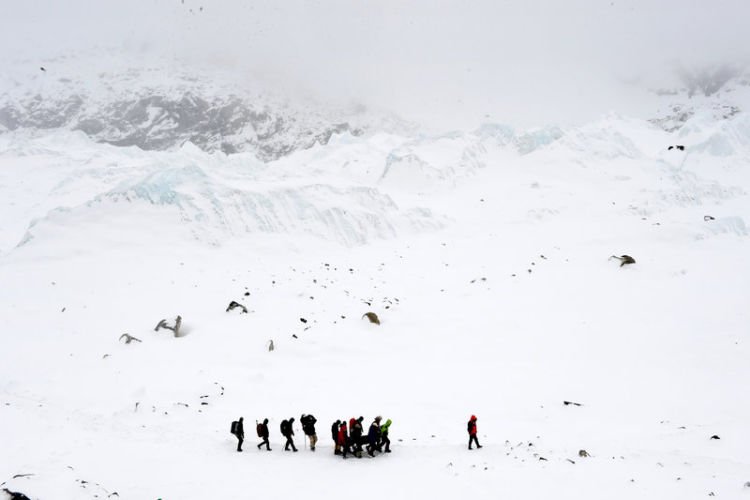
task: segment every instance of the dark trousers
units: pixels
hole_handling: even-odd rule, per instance
[[[290,435],[286,436],[287,439],[284,450],[288,451],[290,445],[292,447],[293,451],[295,451],[296,453],[297,450],[292,439],[292,437],[293,436]]]
[[[381,438],[381,447],[385,445],[385,452],[390,452],[390,440],[387,435],[382,435]]]
[[[238,442],[237,451],[240,452],[242,451],[242,443],[244,442],[244,438],[240,436],[236,436],[238,437]]]
[[[381,451],[381,449],[377,439],[372,439],[368,441],[367,451],[370,456],[374,456],[374,451]]]
[[[257,445],[258,449],[259,449],[265,444],[266,447],[268,451],[271,451],[269,442],[268,437],[262,437],[263,441]]]
[[[346,458],[347,454],[352,452],[351,451],[350,447],[350,443],[348,440],[345,444],[341,445],[340,446],[343,457],[344,458]]]
[[[472,449],[472,442],[476,444],[477,448],[481,448],[481,446],[478,441],[477,438],[476,434],[472,435],[470,435],[469,443],[468,447],[470,448],[468,449]]]

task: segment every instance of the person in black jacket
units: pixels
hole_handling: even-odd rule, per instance
[[[235,434],[238,439],[238,443],[237,450],[238,452],[242,452],[242,444],[244,440],[244,434],[243,417],[240,417],[238,423],[236,430],[236,434]]]
[[[259,450],[265,444],[267,451],[271,451],[269,441],[269,435],[268,424],[269,420],[266,418],[262,423],[258,424],[257,429],[258,436],[262,438],[263,441],[256,446]]]
[[[362,426],[363,418],[361,415],[358,419],[354,420],[353,424],[350,430],[350,436],[351,442],[353,446],[352,453],[360,459],[362,455],[362,440],[363,428]]]
[[[317,437],[314,425],[317,421],[313,415],[304,415],[304,413],[301,417],[300,422],[302,425],[303,431],[310,441],[311,451],[315,452],[315,446],[317,442]]]
[[[288,420],[284,420],[282,421],[280,429],[283,436],[286,437],[285,451],[288,451],[291,445],[293,452],[298,452],[292,438],[294,434],[293,427],[293,423],[295,419],[293,417]]]
[[[341,449],[338,438],[338,432],[341,422],[340,420],[336,420],[332,425],[331,430],[333,440],[335,444],[334,455],[341,455]]]

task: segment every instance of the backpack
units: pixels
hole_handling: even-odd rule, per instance
[[[314,435],[315,433],[314,424],[316,423],[316,419],[311,415],[306,415],[305,417],[300,419],[300,421],[302,424],[304,433],[309,436]]]
[[[280,425],[280,431],[285,437],[289,432],[289,423],[287,420],[283,420]]]
[[[238,421],[234,421],[231,423],[231,427],[230,430],[231,434],[236,436],[237,434],[237,430],[239,423]]]
[[[256,427],[256,429],[258,437],[263,437],[263,425],[262,423],[258,423]]]

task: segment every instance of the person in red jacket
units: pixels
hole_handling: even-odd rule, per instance
[[[349,437],[347,431],[347,425],[344,421],[339,428],[338,435],[338,445],[341,450],[344,460],[346,457],[348,452],[350,452],[349,445]]]
[[[469,439],[468,449],[471,450],[472,448],[472,442],[476,443],[477,448],[482,448],[477,439],[477,429],[476,425],[477,417],[472,415],[468,423],[468,427]]]

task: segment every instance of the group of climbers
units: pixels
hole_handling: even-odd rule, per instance
[[[374,457],[376,451],[380,453],[390,453],[390,440],[388,436],[392,422],[389,418],[381,425],[382,417],[376,416],[370,426],[368,432],[364,435],[362,423],[365,418],[361,416],[357,418],[351,418],[348,423],[344,420],[336,420],[331,427],[331,436],[335,446],[334,454],[346,458],[350,454],[362,459],[363,446],[369,456]],[[312,415],[301,414],[300,421],[305,436],[309,439],[311,451],[315,451],[318,439],[316,433],[315,426],[317,419]],[[285,451],[298,451],[293,440],[294,433],[293,426],[295,420],[293,417],[280,422],[280,433],[286,438]],[[269,441],[268,418],[256,425],[257,435],[263,440],[256,446],[260,450],[265,444],[266,450],[271,451]],[[472,444],[476,444],[476,448],[482,448],[478,441],[477,434],[477,417],[473,414],[467,424],[469,438],[468,449],[472,450]],[[238,438],[237,452],[241,452],[244,439],[244,431],[243,416],[237,421],[232,422],[231,433]]]
[[[315,451],[317,441],[317,437],[315,429],[316,419],[313,415],[308,415],[302,414],[300,420],[304,434],[309,439],[311,451]],[[294,433],[293,425],[296,419],[292,417],[288,419],[283,420],[280,425],[280,432],[286,439],[284,451],[289,451],[290,447],[293,452],[298,452],[293,439]],[[269,420],[266,418],[261,422],[256,422],[256,429],[258,437],[263,440],[256,445],[259,450],[265,445],[267,451],[271,451],[269,440],[270,433],[268,427]],[[237,421],[232,422],[231,433],[238,438],[237,452],[241,452],[244,439],[244,431],[243,416]]]
[[[382,453],[390,453],[390,440],[388,436],[392,422],[389,418],[381,426],[382,416],[375,417],[369,428],[367,435],[364,435],[362,423],[365,418],[361,416],[357,418],[352,417],[347,425],[347,421],[337,420],[331,425],[331,437],[335,444],[334,455],[340,455],[345,459],[350,454],[362,459],[363,444],[368,456],[375,457],[375,451]]]
[[[318,420],[312,415],[301,414],[300,421],[304,434],[309,439],[311,451],[315,452],[315,446],[317,442],[317,437],[315,429],[315,424]],[[280,425],[280,432],[286,439],[284,450],[288,452],[291,446],[293,453],[298,451],[293,440],[294,432],[293,425],[295,420],[293,417],[288,419],[283,420]],[[269,434],[267,425],[269,419],[264,419],[263,424],[258,424],[257,435],[264,440],[256,446],[259,450],[265,444],[267,450],[271,451],[268,441]]]

